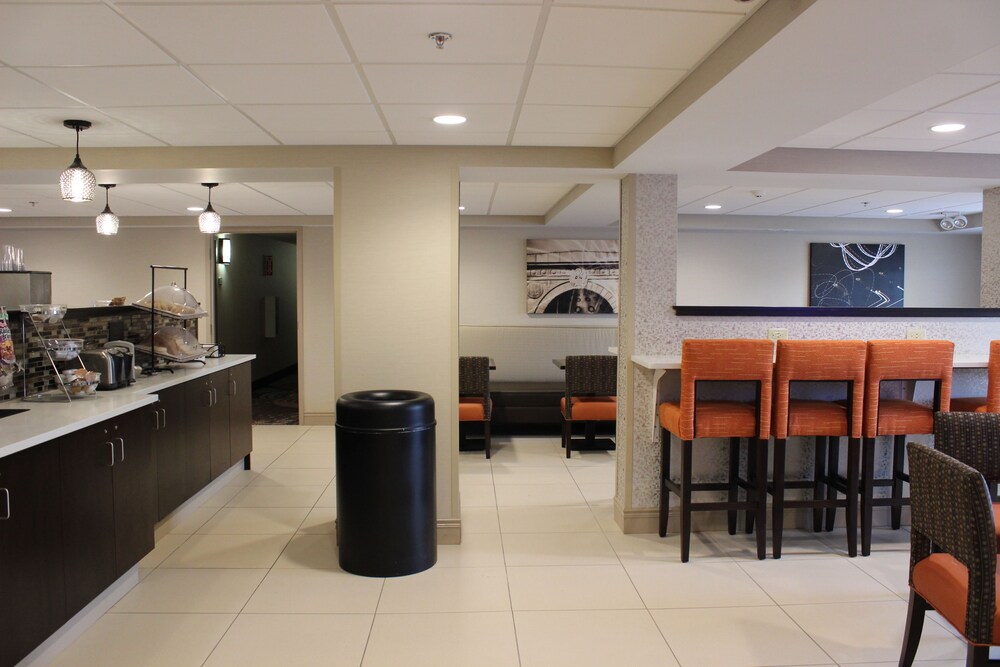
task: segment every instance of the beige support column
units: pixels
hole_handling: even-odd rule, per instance
[[[375,389],[407,389],[423,391],[434,397],[436,418],[437,498],[439,543],[458,543],[460,539],[460,509],[458,491],[457,411],[458,319],[458,168],[431,155],[390,156],[364,156],[337,169],[335,178],[334,253],[335,324],[331,344],[335,346],[335,385],[337,396],[353,391]]]
[[[983,191],[982,237],[981,246],[981,285],[980,306],[993,308],[1000,307],[1000,186]]]
[[[621,247],[620,270],[618,417],[617,421],[618,451],[615,503],[615,520],[625,533],[655,531],[659,491],[660,447],[653,433],[655,417],[650,408],[657,389],[653,372],[635,366],[629,359],[635,354],[660,354],[678,352],[680,344],[673,335],[673,307],[676,295],[677,209],[676,175],[629,175],[621,183]]]

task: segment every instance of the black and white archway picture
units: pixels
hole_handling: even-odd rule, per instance
[[[904,303],[904,246],[899,244],[821,243],[810,243],[810,306],[831,307],[852,307],[875,308],[902,307]]]
[[[527,267],[527,314],[614,314],[618,312],[619,244],[617,240],[578,240],[544,239],[526,241]]]

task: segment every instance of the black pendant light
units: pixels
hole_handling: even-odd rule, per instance
[[[211,188],[218,186],[218,183],[202,183],[202,185],[208,188],[208,203],[204,210],[199,216],[198,220],[199,224],[199,228],[202,233],[211,234],[218,233],[221,227],[221,217],[213,208],[211,202]]]
[[[96,178],[92,172],[83,165],[79,153],[79,138],[80,132],[91,127],[91,122],[83,120],[64,120],[64,127],[76,130],[76,156],[72,163],[60,176],[60,184],[62,200],[73,202],[87,202],[92,201],[97,185]]]

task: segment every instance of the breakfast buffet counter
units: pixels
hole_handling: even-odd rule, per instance
[[[206,359],[205,364],[191,363],[176,367],[172,373],[168,371],[138,378],[136,383],[126,388],[99,392],[92,397],[78,398],[70,402],[39,403],[14,400],[0,402],[0,409],[28,410],[0,419],[0,458],[7,456],[31,447],[156,402],[158,391],[252,361],[256,356],[232,354],[218,359]]]

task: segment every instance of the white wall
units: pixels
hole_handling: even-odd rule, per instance
[[[333,225],[326,227],[307,227],[302,230],[299,248],[303,269],[303,278],[300,297],[303,305],[300,326],[303,364],[300,368],[300,391],[301,409],[305,423],[332,423],[335,409],[336,397],[334,378],[334,353],[333,334],[334,326],[333,253]]]
[[[900,243],[905,245],[905,307],[979,307],[981,234],[975,231],[945,233],[938,231],[928,221],[915,221],[827,218],[788,218],[782,217],[681,215],[678,242],[677,267],[677,305],[700,305],[809,306],[809,244],[814,242],[855,241],[870,243]]]
[[[459,237],[459,316],[461,325],[484,326],[616,326],[617,315],[530,315],[526,313],[526,240],[538,238],[589,239],[618,239],[618,227],[581,228],[561,227],[554,229],[531,227],[461,227]]]

